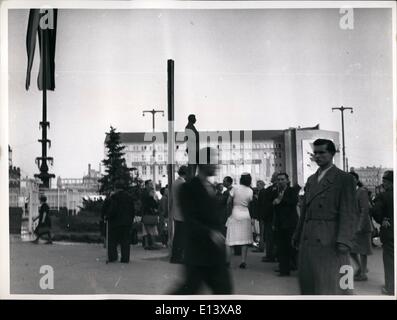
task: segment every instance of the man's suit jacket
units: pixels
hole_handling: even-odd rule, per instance
[[[273,213],[274,209],[272,201],[277,197],[277,191],[275,185],[271,185],[265,189],[260,190],[260,191],[258,195],[258,199],[257,210],[259,219],[265,221],[265,223],[273,223]]]
[[[201,181],[198,177],[194,178],[182,185],[180,192],[180,201],[185,221],[186,231],[187,236],[185,252],[185,262],[187,265],[206,266],[225,264],[226,260],[226,256],[225,245],[219,246],[214,243],[210,238],[210,234],[213,230],[221,232],[222,228],[219,216],[217,200],[215,196],[215,189],[213,195],[210,195]]]
[[[298,201],[298,196],[297,191],[290,187],[287,187],[285,191],[282,199],[280,203],[274,206],[274,224],[276,229],[295,229],[298,221],[297,207]]]

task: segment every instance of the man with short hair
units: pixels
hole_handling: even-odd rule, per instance
[[[278,257],[279,265],[279,276],[289,276],[291,269],[291,263],[294,259],[294,250],[291,243],[292,237],[298,221],[298,216],[296,208],[298,201],[298,195],[294,189],[289,186],[289,176],[285,173],[279,173],[277,177],[277,183],[278,193],[277,198],[273,200],[274,212],[274,225],[277,238]]]
[[[375,221],[381,225],[380,234],[383,250],[383,257],[385,281],[385,285],[382,289],[383,294],[394,295],[394,254],[394,218],[393,195],[393,170],[389,170],[384,173],[382,180],[382,184],[385,191],[384,191],[377,196],[374,201],[374,206],[372,210]]]
[[[330,140],[317,138],[314,142],[314,159],[319,167],[316,173],[309,177],[306,184],[300,219],[292,241],[296,247],[299,242],[299,281],[301,293],[305,295],[336,295],[351,294],[351,287],[341,285],[341,277],[345,275],[342,267],[350,265],[349,255],[357,225],[358,215],[355,198],[355,183],[352,176],[336,167],[333,163],[333,158],[336,152],[335,144]]]
[[[262,257],[262,262],[267,262],[272,263],[276,261],[276,253],[275,251],[273,223],[274,213],[273,201],[277,196],[277,178],[278,172],[273,172],[271,179],[271,185],[259,193],[258,200],[261,212],[263,217],[264,227],[265,244],[266,256]]]

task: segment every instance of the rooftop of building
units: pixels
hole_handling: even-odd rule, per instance
[[[283,139],[284,132],[288,130],[300,130],[304,131],[311,130],[321,130],[318,123],[315,127],[308,127],[300,128],[302,127],[295,128],[291,128],[284,130],[230,130],[208,131],[198,131],[201,133],[208,135],[219,135],[226,134],[232,137],[232,133],[236,134],[240,133],[240,139],[243,140],[244,138],[244,131],[252,132],[252,140],[254,141]],[[144,142],[145,134],[151,134],[151,132],[120,132],[120,139],[122,143],[140,143]],[[155,132],[155,134],[162,134],[164,138],[164,142],[167,143],[167,132]],[[174,134],[183,134],[184,132],[179,131]],[[325,131],[324,129],[320,131]],[[146,142],[151,142],[150,140]]]

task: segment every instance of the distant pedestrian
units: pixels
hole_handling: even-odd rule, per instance
[[[34,231],[35,236],[36,234],[36,239],[32,242],[36,244],[38,243],[40,238],[45,235],[47,235],[48,239],[47,238],[46,244],[52,244],[51,228],[51,224],[50,211],[48,204],[46,203],[47,199],[46,195],[41,195],[39,199],[40,201],[39,216],[33,219],[33,221],[35,221],[39,218],[39,222],[35,230]]]
[[[121,256],[120,263],[129,263],[130,259],[130,253],[131,231],[135,213],[134,210],[134,203],[132,197],[125,189],[125,184],[122,180],[115,183],[115,189],[114,191],[105,202],[104,207],[104,216],[107,222],[108,226],[108,262],[115,262],[118,258],[118,253],[117,248],[119,244],[121,248]]]
[[[350,251],[352,247],[358,216],[355,198],[355,183],[352,176],[333,165],[333,158],[336,152],[336,147],[331,140],[317,138],[314,142],[314,159],[319,167],[318,171],[309,177],[305,186],[306,191],[302,203],[300,219],[293,238],[294,247],[299,243],[298,274],[301,293],[305,295],[340,295],[353,293],[350,286],[341,286],[342,266],[350,266]]]
[[[263,217],[264,227],[265,245],[266,255],[262,259],[263,262],[267,262],[272,263],[276,261],[275,239],[274,234],[274,220],[274,213],[273,200],[278,196],[277,187],[277,177],[278,173],[276,171],[272,176],[271,181],[271,185],[265,189],[260,191],[258,198],[258,204],[260,208],[261,214]]]
[[[159,235],[158,230],[159,218],[158,201],[157,203],[154,187],[152,180],[145,180],[145,190],[142,196],[142,208],[143,210],[142,215],[143,231],[143,245],[145,250],[151,250],[160,249],[156,245],[156,237]]]
[[[258,180],[256,186],[257,192],[256,196],[254,193],[254,198],[255,204],[253,207],[253,209],[255,213],[255,219],[257,219],[259,223],[259,243],[258,248],[254,249],[253,252],[264,252],[265,248],[265,242],[264,235],[265,237],[264,220],[264,210],[263,205],[259,200],[259,195],[265,191],[265,185],[264,181],[260,180]]]
[[[380,230],[380,234],[383,250],[383,257],[385,281],[385,285],[382,291],[385,294],[390,295],[394,295],[395,292],[394,287],[395,284],[394,279],[395,275],[394,272],[395,268],[394,263],[394,218],[393,195],[393,170],[389,170],[384,173],[382,180],[382,186],[384,191],[378,194],[374,200],[373,215],[375,221],[381,225]]]
[[[180,190],[182,186],[186,181],[188,170],[187,166],[182,165],[178,170],[178,177],[175,181],[172,186],[172,191],[171,212],[174,224],[173,240],[172,245],[172,249],[170,261],[172,263],[183,263],[184,257],[185,248],[186,240],[186,228],[184,222],[184,218],[180,202]]]
[[[289,176],[285,173],[279,173],[277,177],[278,191],[277,198],[273,200],[274,212],[274,224],[277,237],[278,258],[279,264],[279,276],[289,276],[292,268],[291,262],[295,260],[295,248],[292,247],[292,237],[296,227],[298,220],[297,206],[298,202],[298,194],[295,189],[289,186]]]
[[[208,178],[215,175],[218,165],[218,158],[216,150],[211,148],[204,148],[200,150],[200,159],[204,160],[204,163],[199,163],[198,170],[198,175],[183,185],[180,191],[180,198],[182,210],[185,220],[186,225],[185,272],[185,278],[183,282],[172,294],[197,294],[200,290],[201,286],[205,284],[211,289],[214,294],[232,294],[232,285],[229,271],[226,265],[226,260],[225,239],[221,232],[221,228],[220,221],[217,210],[217,201],[215,195],[215,187],[209,182]]]
[[[367,265],[367,256],[372,254],[372,246],[371,241],[372,229],[369,211],[370,206],[370,202],[367,189],[360,183],[358,174],[354,172],[349,172],[354,178],[357,186],[356,193],[357,208],[359,212],[359,218],[357,228],[354,239],[353,246],[351,250],[351,257],[356,264],[358,268],[354,278],[355,281],[364,281],[368,280],[367,273],[368,272]]]
[[[168,242],[168,232],[167,228],[168,212],[168,184],[167,186],[160,189],[161,198],[159,202],[159,220],[158,229],[161,241],[164,246],[167,246]]]
[[[231,216],[228,219],[226,224],[227,228],[226,243],[229,246],[242,246],[242,259],[239,268],[245,269],[247,265],[246,262],[248,246],[253,243],[253,238],[251,220],[249,210],[249,206],[253,199],[253,190],[250,188],[252,180],[250,173],[242,173],[240,180],[240,185],[236,186],[231,190],[230,195],[229,202],[232,202],[233,207]]]
[[[188,123],[185,128],[185,133],[187,146],[186,151],[188,155],[188,179],[192,179],[196,174],[197,168],[199,161],[200,140],[199,133],[195,126],[196,121],[196,117],[193,113],[188,116]]]

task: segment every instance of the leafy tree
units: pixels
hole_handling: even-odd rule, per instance
[[[106,135],[105,143],[107,151],[106,158],[101,162],[104,164],[106,173],[99,181],[101,185],[100,192],[104,194],[107,194],[114,190],[115,184],[118,181],[124,185],[124,189],[126,190],[130,189],[132,182],[132,178],[130,173],[131,169],[127,167],[125,158],[124,157],[125,153],[123,151],[125,146],[121,145],[120,138],[120,133],[116,131],[116,129],[111,126],[109,131]]]

